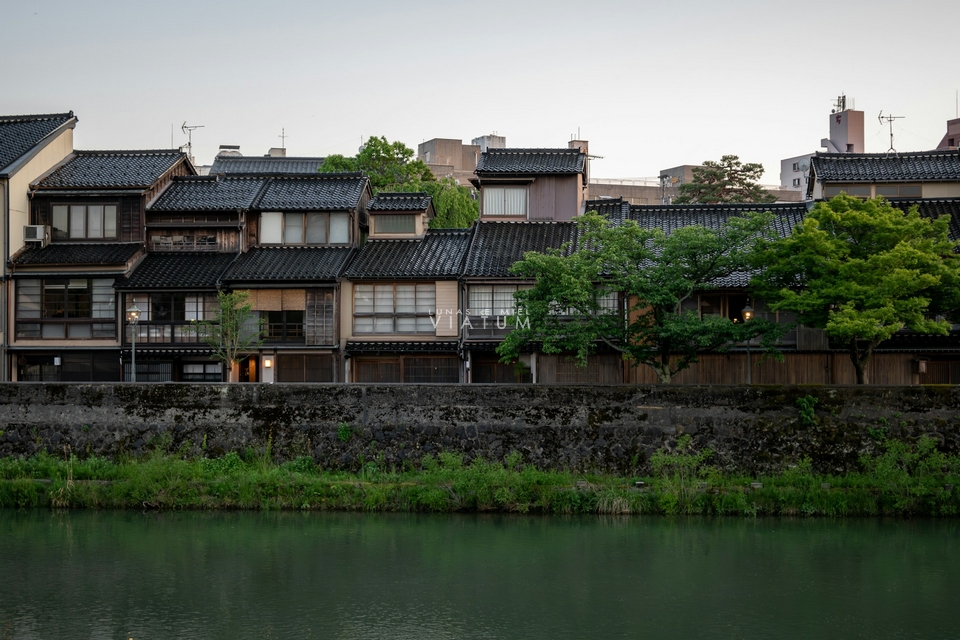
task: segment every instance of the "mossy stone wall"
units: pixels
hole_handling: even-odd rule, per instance
[[[818,471],[843,473],[857,468],[860,454],[876,452],[883,436],[913,439],[925,434],[937,438],[945,452],[960,453],[960,386],[879,387],[733,386],[600,386],[148,384],[54,384],[0,383],[0,456],[29,455],[39,451],[107,456],[140,455],[158,446],[194,455],[269,449],[279,460],[309,455],[324,467],[358,469],[366,460],[399,466],[445,449],[498,461],[514,450],[538,467],[623,473],[646,473],[650,456],[659,448],[675,446],[677,435],[691,434],[695,449],[712,448],[714,464],[726,470],[753,473],[778,471],[808,456]],[[817,398],[814,420],[801,418],[796,400],[807,397]]]

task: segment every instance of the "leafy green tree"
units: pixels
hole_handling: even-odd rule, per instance
[[[473,189],[460,185],[451,177],[445,177],[438,180],[430,181],[416,181],[401,186],[397,191],[408,192],[422,191],[431,195],[436,215],[430,224],[430,228],[436,229],[449,228],[470,228],[479,216],[479,203],[473,196]]]
[[[213,357],[221,362],[229,373],[229,382],[237,382],[233,365],[240,362],[245,355],[262,345],[260,322],[255,322],[248,291],[236,291],[228,293],[220,291],[217,295],[217,305],[214,319],[192,323],[191,328],[200,339],[211,348]]]
[[[390,142],[384,137],[371,136],[354,158],[334,154],[327,157],[319,170],[321,172],[362,171],[368,176],[374,193],[386,190],[394,190],[403,185],[416,181],[426,182],[435,180],[432,173],[423,161],[414,159],[414,151],[400,141]]]
[[[680,195],[672,201],[677,204],[704,203],[708,204],[721,203],[772,203],[777,198],[757,183],[764,171],[762,165],[758,163],[742,164],[737,155],[723,155],[719,162],[706,160],[702,167],[693,168],[693,182],[681,184],[678,190]]]
[[[859,385],[867,382],[866,366],[875,348],[903,328],[930,334],[947,334],[951,326],[945,317],[960,308],[960,260],[948,235],[949,215],[933,220],[922,218],[915,207],[906,212],[892,206],[881,198],[866,200],[840,195],[827,202],[819,202],[791,235],[771,244],[759,259],[766,268],[753,282],[758,292],[773,309],[794,311],[803,325],[824,329],[829,337],[848,348]]]
[[[369,177],[374,194],[382,191],[425,192],[431,195],[436,215],[430,226],[434,228],[469,228],[479,216],[479,205],[472,195],[472,189],[457,184],[453,178],[436,179],[424,162],[414,159],[414,151],[401,142],[388,142],[385,137],[371,137],[355,158],[335,154],[327,157],[318,171],[325,172],[343,172],[362,171]]]
[[[584,365],[588,356],[601,342],[623,354],[635,366],[642,364],[654,369],[661,383],[669,383],[672,377],[696,361],[699,353],[720,350],[759,336],[764,347],[772,350],[781,327],[760,318],[747,322],[716,316],[701,317],[696,311],[683,309],[683,303],[697,292],[712,289],[717,279],[748,269],[749,259],[771,232],[772,213],[759,213],[733,218],[716,230],[695,226],[681,228],[667,234],[660,229],[642,229],[634,220],[615,225],[593,211],[578,219],[580,238],[576,248],[567,247],[542,253],[529,252],[511,268],[516,275],[536,280],[534,288],[516,292],[520,316],[515,328],[497,350],[504,362],[515,360],[524,345],[537,340],[545,353],[575,352],[577,364]],[[604,296],[618,292],[627,303],[619,310],[604,305]]]

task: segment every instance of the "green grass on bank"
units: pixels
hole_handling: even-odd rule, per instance
[[[622,477],[543,470],[524,464],[520,453],[510,453],[503,462],[475,460],[466,465],[462,457],[448,452],[423,459],[418,468],[388,469],[379,461],[367,461],[358,474],[320,469],[309,456],[278,464],[266,453],[228,454],[217,458],[193,457],[168,452],[161,448],[142,458],[113,461],[98,457],[61,459],[44,453],[28,458],[0,458],[0,507],[13,508],[339,510],[447,512],[464,511],[564,514],[569,513],[848,516],[883,515],[914,516],[954,516],[960,513],[960,457],[941,454],[932,438],[915,442],[884,441],[882,455],[861,459],[861,470],[840,476],[815,474],[808,459],[771,476],[749,477],[721,473],[710,465],[710,451],[692,452],[689,438],[682,436],[673,451],[660,450],[650,460],[653,473],[650,477]]]

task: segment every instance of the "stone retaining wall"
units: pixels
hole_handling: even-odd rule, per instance
[[[856,469],[860,454],[875,452],[883,435],[911,439],[927,433],[937,438],[946,452],[960,452],[960,386],[874,387],[724,386],[623,386],[349,385],[58,384],[0,383],[0,456],[29,455],[40,450],[102,456],[139,455],[157,446],[212,456],[229,451],[264,450],[268,443],[278,460],[311,454],[323,467],[355,469],[370,461],[399,466],[445,449],[497,461],[514,450],[539,467],[626,473],[647,472],[649,458],[659,447],[673,448],[678,434],[691,434],[696,449],[711,447],[718,467],[750,473],[776,471],[809,456],[819,472],[841,472]],[[800,419],[797,398],[817,397],[815,424]]]

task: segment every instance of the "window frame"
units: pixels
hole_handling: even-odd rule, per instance
[[[117,336],[117,301],[114,278],[23,278],[16,281],[14,316],[16,340],[115,340]]]
[[[50,204],[49,222],[50,224],[52,241],[114,241],[119,239],[120,233],[120,207],[118,202],[97,202],[71,203],[57,202]],[[101,236],[89,236],[90,207],[100,207],[100,216]],[[73,209],[83,207],[82,221],[83,225],[83,235],[71,236]],[[59,233],[59,229],[56,225],[56,210],[60,207],[66,208],[66,229]],[[107,208],[113,208],[113,235],[107,235]]]
[[[501,184],[496,184],[492,185],[484,185],[482,189],[482,215],[500,218],[529,218],[530,206],[530,192],[529,185]],[[502,192],[501,197],[502,201],[500,204],[505,212],[507,208],[507,191],[520,191],[523,190],[523,211],[519,213],[499,213],[490,211],[490,204],[492,204],[493,194],[497,192]],[[488,202],[488,197],[490,197],[491,202]]]
[[[339,211],[260,211],[258,218],[258,246],[346,246],[351,244],[352,216],[349,212]],[[263,242],[264,232],[264,219],[265,215],[280,215],[279,242]],[[323,224],[324,242],[307,242],[311,216],[323,216]],[[331,242],[331,231],[333,227],[333,216],[343,216],[346,220],[346,239],[341,242]],[[288,227],[288,219],[292,219],[295,215],[300,217],[300,242],[287,241]]]
[[[356,283],[353,287],[352,317],[353,315],[352,329],[353,335],[367,336],[382,335],[436,335],[436,327],[433,320],[436,316],[436,282],[395,282],[393,283]],[[414,286],[413,311],[398,311],[397,286]],[[377,311],[377,287],[392,287],[392,312]],[[365,287],[370,287],[372,311],[357,311],[358,293]],[[432,307],[427,311],[420,311],[420,287],[424,288],[424,298],[427,291],[432,289]],[[414,330],[398,330],[399,319],[413,319]],[[358,319],[364,320],[371,319],[370,330],[358,329]],[[378,330],[378,320],[382,322],[390,319],[391,331]],[[426,318],[429,322],[420,322]]]

